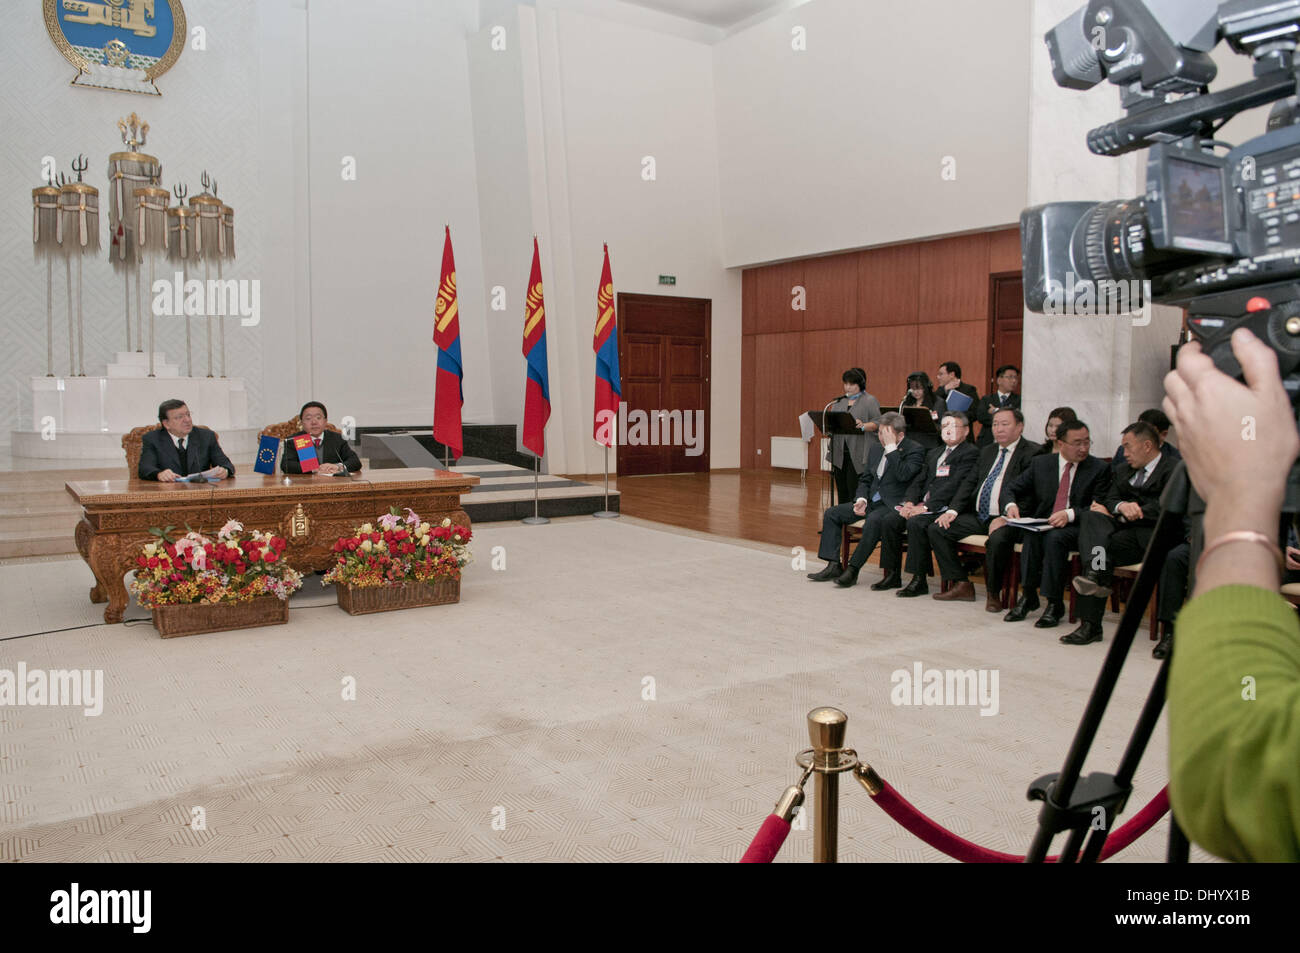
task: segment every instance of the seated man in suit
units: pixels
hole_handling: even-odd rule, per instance
[[[298,436],[306,435],[312,437],[320,465],[314,472],[324,475],[332,475],[344,470],[350,473],[357,473],[361,468],[361,461],[340,434],[326,429],[327,411],[322,402],[310,401],[301,408],[299,418],[303,431]],[[295,437],[285,438],[281,467],[282,472],[298,474],[303,473],[294,441]]]
[[[1140,421],[1123,429],[1122,444],[1127,462],[1114,471],[1114,478],[1104,499],[1079,516],[1079,549],[1083,573],[1073,579],[1073,586],[1080,595],[1079,627],[1059,640],[1065,644],[1082,645],[1103,640],[1101,624],[1107,598],[1110,594],[1114,567],[1141,562],[1159,516],[1161,495],[1176,465],[1176,461],[1161,452],[1158,433],[1150,424]]]
[[[1149,424],[1157,433],[1159,442],[1158,449],[1161,454],[1171,458],[1175,463],[1181,460],[1181,455],[1177,447],[1167,442],[1167,435],[1172,423],[1162,410],[1154,408],[1143,411],[1138,417],[1138,421]],[[1125,448],[1122,442],[1113,455],[1111,462],[1112,470],[1118,473],[1119,468],[1126,463]]]
[[[997,515],[1001,488],[1019,476],[1039,447],[1023,437],[1024,417],[1018,408],[1005,408],[994,412],[992,428],[994,443],[980,451],[976,467],[972,468],[947,511],[939,515],[927,529],[928,541],[938,563],[941,577],[951,587],[932,596],[936,600],[975,601],[976,595],[956,550],[958,542],[966,536],[987,534],[985,568],[987,586],[986,609],[993,612],[1001,611],[1000,594],[1005,567],[1012,556],[1017,531],[1003,525],[991,526]]]
[[[235,475],[235,467],[221,449],[212,431],[206,428],[194,428],[190,412],[183,400],[171,399],[160,404],[158,412],[161,429],[149,431],[144,435],[138,469],[140,479],[174,482],[188,475],[214,469],[218,478]]]
[[[880,444],[871,447],[857,490],[856,502],[835,505],[825,511],[818,555],[828,563],[821,572],[808,575],[814,581],[835,580],[840,587],[855,586],[859,573],[880,539],[883,521],[887,515],[894,515],[894,507],[904,502],[908,488],[924,466],[924,451],[920,445],[905,436],[906,419],[898,412],[887,412],[877,419]],[[854,551],[847,567],[841,567],[839,559],[842,527],[866,516],[861,539]],[[900,556],[894,552],[892,566],[885,565],[884,552],[881,561],[886,577],[871,587],[877,590],[899,587]]]
[[[992,414],[1005,407],[1021,408],[1021,396],[1014,392],[1019,383],[1019,368],[1012,364],[1008,364],[998,367],[996,373],[996,391],[979,399],[975,407],[975,419],[982,425],[977,441],[977,446],[984,447],[993,443],[992,426]]]
[[[1080,527],[1079,517],[1088,510],[1094,501],[1103,501],[1110,486],[1111,471],[1106,462],[1090,454],[1091,441],[1087,425],[1079,420],[1064,422],[1058,429],[1057,439],[1062,445],[1062,453],[1036,457],[1022,475],[1003,491],[1003,515],[1010,518],[1027,517],[1047,519],[1052,528],[1044,532],[1025,532],[1023,536],[1022,567],[1024,585],[1021,598],[1005,621],[1019,621],[1039,606],[1038,595],[1034,591],[1041,577],[1041,593],[1048,604],[1034,626],[1044,628],[1057,626],[1064,614],[1063,596],[1070,552],[1077,550]]]
[[[910,583],[895,594],[902,597],[915,597],[928,593],[927,576],[934,574],[928,532],[931,523],[958,501],[958,494],[975,468],[980,452],[966,441],[970,428],[967,415],[956,411],[946,413],[941,420],[940,430],[943,446],[930,451],[923,470],[909,489],[904,503],[891,515],[887,515],[882,529],[882,564],[896,564],[904,530],[908,539],[907,571],[913,575]]]

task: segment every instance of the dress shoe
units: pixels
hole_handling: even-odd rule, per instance
[[[901,597],[915,597],[928,594],[928,585],[925,576],[915,575],[907,586],[896,592],[896,596]]]
[[[1172,628],[1165,627],[1157,644],[1153,649],[1152,654],[1153,658],[1162,660],[1168,657],[1172,648],[1172,641],[1173,633]]]
[[[1042,628],[1050,628],[1059,625],[1065,613],[1064,604],[1060,602],[1053,602],[1049,601],[1046,608],[1043,613],[1035,623],[1035,627]]]
[[[874,591],[881,591],[893,589],[898,589],[902,587],[901,575],[897,572],[889,572],[879,581],[873,584],[870,588]]]
[[[1083,574],[1073,578],[1072,585],[1076,592],[1082,596],[1089,597],[1107,598],[1111,593],[1111,587],[1096,571],[1090,570]]]
[[[843,573],[843,567],[837,562],[832,563],[828,563],[824,569],[817,573],[808,573],[808,579],[815,581],[829,581],[837,578]]]
[[[941,601],[976,601],[976,596],[973,584],[967,580],[956,582],[945,592],[936,593],[932,598]]]
[[[997,613],[1002,611],[1001,593],[990,588],[986,591],[986,603],[985,610],[990,613]]]
[[[1076,645],[1084,645],[1104,640],[1100,624],[1084,621],[1073,631],[1060,637],[1059,641],[1065,644]]]
[[[1036,594],[1022,593],[1015,605],[1004,617],[1004,621],[1013,622],[1023,621],[1029,613],[1038,609],[1039,601]]]
[[[837,586],[845,588],[851,587],[856,584],[860,570],[860,568],[850,564],[835,580]]]

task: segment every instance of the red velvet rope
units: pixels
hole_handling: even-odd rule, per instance
[[[1005,853],[984,848],[955,834],[940,826],[913,806],[887,782],[882,780],[883,790],[872,798],[888,815],[910,832],[934,848],[962,862],[1005,863],[1023,863],[1024,856]],[[1166,786],[1142,809],[1108,837],[1099,857],[1104,861],[1129,845],[1153,826],[1170,809]],[[1047,857],[1047,862],[1056,862],[1059,858],[1055,855]]]
[[[765,820],[742,858],[740,863],[770,863],[778,853],[791,828],[791,823],[772,813]]]

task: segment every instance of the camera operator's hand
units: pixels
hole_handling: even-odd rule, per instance
[[[1288,471],[1300,451],[1300,438],[1287,394],[1282,386],[1275,353],[1246,329],[1237,329],[1231,339],[1233,352],[1244,370],[1245,385],[1218,371],[1196,341],[1181,347],[1176,370],[1166,375],[1164,408],[1177,429],[1179,444],[1192,482],[1205,501],[1266,511],[1271,525],[1280,510]]]

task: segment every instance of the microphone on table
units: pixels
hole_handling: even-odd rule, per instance
[[[351,475],[349,471],[346,462],[342,459],[341,450],[336,445],[336,456],[340,465],[343,469],[333,474],[334,477],[342,476],[346,477]]]

